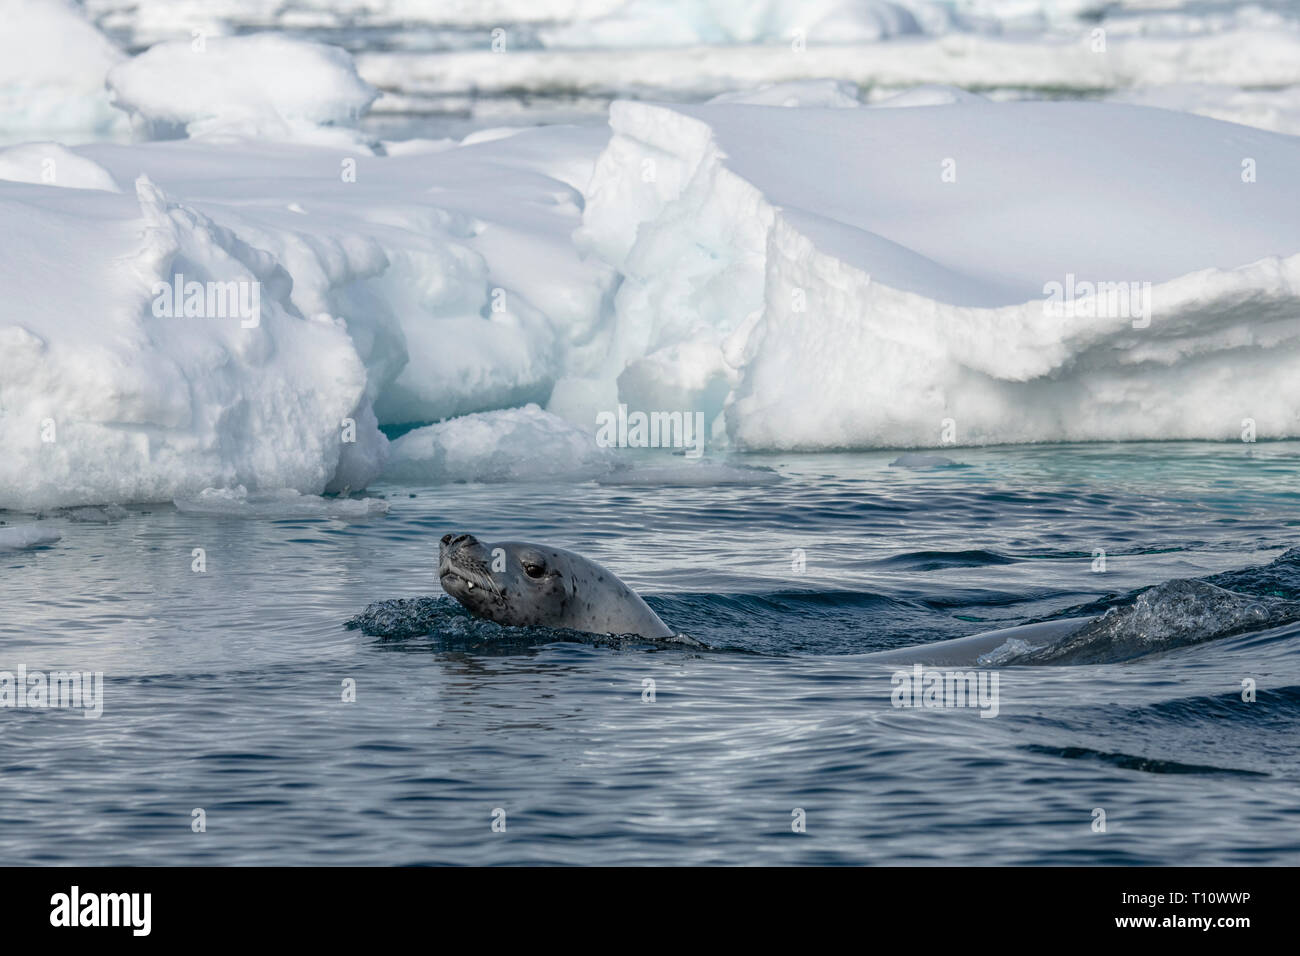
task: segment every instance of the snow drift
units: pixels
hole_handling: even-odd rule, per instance
[[[219,38],[196,37],[193,41],[161,43],[110,70],[106,80],[114,105],[130,114],[136,129],[151,139],[217,135],[309,140],[326,144],[351,145],[358,137],[351,129],[379,93],[358,76],[350,56],[339,48],[271,35],[245,37]]]

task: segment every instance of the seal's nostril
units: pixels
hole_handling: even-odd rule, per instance
[[[452,545],[467,544],[474,543],[475,540],[471,534],[461,534],[454,537],[451,543]]]
[[[449,533],[442,536],[441,541],[442,545],[449,545],[454,537]]]

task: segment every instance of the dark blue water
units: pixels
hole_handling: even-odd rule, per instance
[[[102,523],[52,513],[40,520],[65,536],[48,549],[0,554],[0,669],[104,671],[106,700],[98,720],[70,710],[0,708],[0,863],[1019,863],[1226,864],[1300,863],[1300,626],[1267,627],[1118,664],[1001,667],[998,717],[970,709],[897,709],[891,702],[893,670],[860,655],[1131,601],[1136,591],[1175,578],[1201,578],[1272,561],[1300,542],[1299,444],[1182,444],[950,450],[962,466],[914,471],[888,467],[893,454],[750,457],[755,483],[386,486],[387,518],[233,518],[142,504]],[[552,543],[591,555],[642,592],[668,624],[714,647],[703,652],[561,639],[481,623],[448,604],[434,633],[385,640],[342,625],[374,600],[436,594],[437,539],[449,530]],[[1300,570],[1285,562],[1250,585],[1267,600],[1300,596]],[[191,571],[193,548],[206,549],[206,572]],[[807,832],[791,832],[794,810],[805,811]],[[206,832],[192,831],[194,809],[205,811]],[[356,702],[342,701],[346,680],[356,681]],[[1105,810],[1106,832],[1094,831],[1094,810]],[[504,810],[505,832],[492,831],[495,810]],[[1255,700],[1242,701],[1245,680],[1255,681]],[[34,517],[0,513],[12,525]]]

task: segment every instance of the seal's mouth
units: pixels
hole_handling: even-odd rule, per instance
[[[462,588],[469,593],[477,588],[481,588],[486,591],[499,594],[499,590],[495,584],[489,577],[471,572],[463,572],[450,567],[440,569],[439,578],[445,589],[450,585],[457,588]]]
[[[440,544],[439,565],[439,579],[445,591],[460,601],[478,591],[480,594],[501,596],[500,588],[493,579],[484,560],[477,552],[484,550],[483,546],[474,536],[466,534],[454,535],[448,534],[443,537]]]

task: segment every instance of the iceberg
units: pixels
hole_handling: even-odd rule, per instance
[[[0,463],[0,506],[19,509],[158,500],[221,483],[320,489],[329,481],[339,460],[343,419],[355,414],[365,395],[366,371],[343,325],[330,317],[303,315],[288,297],[290,278],[278,261],[194,209],[173,202],[147,177],[138,179],[134,195],[0,183],[0,216],[6,224],[0,270],[11,317],[0,328],[0,439],[8,451]],[[209,287],[261,287],[260,316],[256,329],[226,316],[159,316],[157,290],[180,272]]]
[[[380,156],[307,144],[206,138],[131,146],[104,144],[73,149],[82,180],[135,184],[134,194],[69,188],[75,167],[56,155],[57,183],[0,182],[0,283],[11,307],[0,327],[0,438],[11,452],[0,466],[0,506],[20,509],[162,500],[195,495],[207,487],[292,488],[307,494],[362,489],[382,472],[388,449],[380,424],[420,423],[547,399],[567,355],[594,335],[615,274],[598,260],[583,260],[568,238],[580,222],[581,194],[571,183],[583,180],[607,135],[599,130],[539,130],[435,152]],[[258,292],[258,318],[181,313],[187,284]],[[40,168],[41,148],[22,147],[21,161],[0,152],[0,170]]]
[[[360,490],[382,473],[389,446],[380,425],[417,423],[546,400],[567,356],[594,336],[615,273],[597,260],[584,260],[569,240],[581,216],[581,192],[607,131],[560,128],[386,152],[329,123],[348,118],[371,96],[337,49],[325,56],[311,44],[294,63],[304,73],[262,112],[245,109],[238,85],[209,114],[194,108],[193,90],[169,77],[191,78],[199,66],[171,66],[171,58],[221,56],[231,65],[284,52],[255,38],[208,43],[204,53],[158,47],[122,66],[115,82],[151,121],[184,123],[185,140],[77,147],[35,143],[0,151],[0,282],[10,307],[0,325],[0,438],[11,452],[0,465],[0,507],[26,509],[191,498],[207,488],[293,489],[305,494]],[[311,100],[328,91],[338,102]]]
[[[188,42],[162,44],[130,60],[105,55],[113,95],[145,135],[185,137],[130,145],[35,142],[0,150],[0,282],[8,307],[0,328],[0,507],[27,510],[197,498],[207,489],[310,495],[357,492],[381,477],[410,482],[547,478],[610,481],[755,479],[727,464],[666,465],[594,442],[598,413],[616,410],[702,414],[716,450],[817,450],[1075,440],[1280,437],[1297,433],[1300,263],[1300,140],[1181,112],[1110,102],[999,102],[949,86],[924,86],[887,100],[835,79],[771,83],[694,106],[615,101],[606,127],[487,128],[460,140],[373,141],[353,126],[376,95],[343,51],[281,37],[206,37],[201,53]],[[965,32],[952,43],[1019,40]],[[1240,36],[1238,20],[1209,35]],[[1210,102],[1211,86],[1186,92]]]
[[[677,107],[618,101],[611,110],[612,139],[597,164],[577,242],[621,273],[604,388],[586,394],[637,406],[667,392],[725,420],[726,435],[742,450],[805,450],[1076,440],[1280,437],[1297,435],[1300,281],[1300,140],[1184,114],[1112,104],[968,102],[900,109],[787,109],[727,103]],[[690,377],[664,356],[690,354]]]

